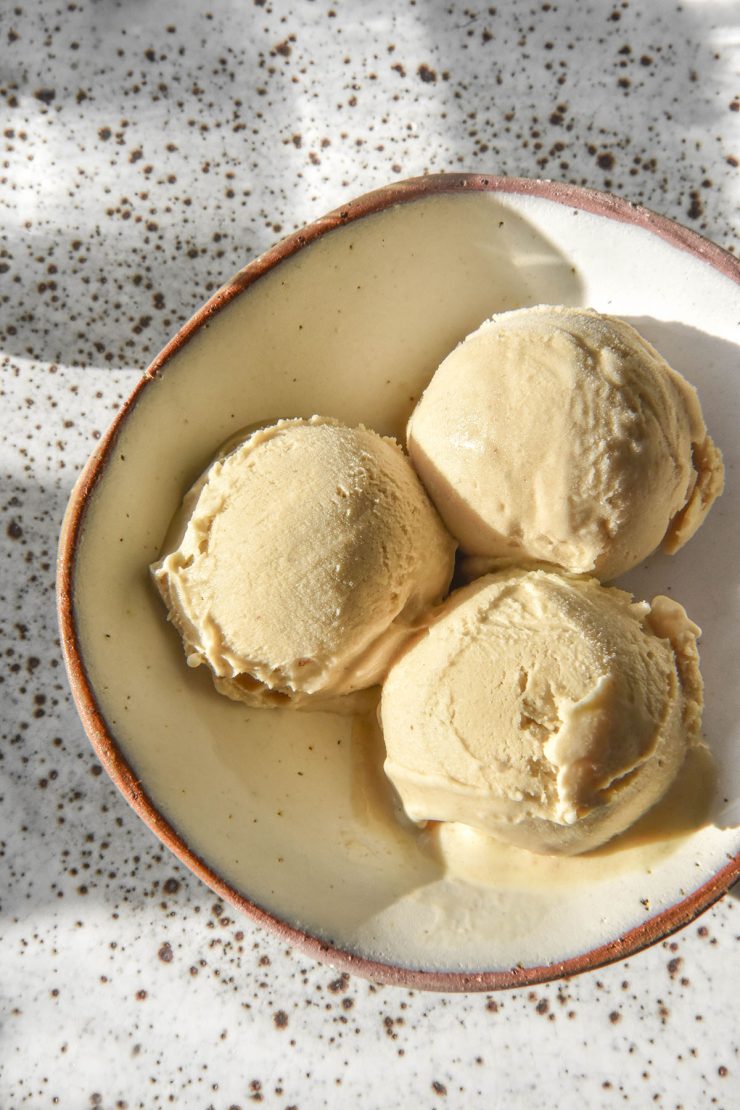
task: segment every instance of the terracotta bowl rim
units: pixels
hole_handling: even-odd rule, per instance
[[[241,895],[189,847],[183,838],[155,807],[119,748],[99,706],[87,672],[77,630],[73,590],[75,563],[88,505],[106,466],[121,429],[148,385],[203,326],[235,298],[279,264],[332,230],[391,207],[435,195],[486,192],[533,196],[646,229],[675,247],[695,256],[740,285],[740,260],[703,236],[651,210],[610,193],[551,180],[470,173],[442,173],[395,182],[354,199],[285,238],[240,270],[195,313],[151,362],[93,452],[73,489],[62,527],[58,555],[57,602],[62,648],[73,697],[88,738],[105,769],[130,805],[162,842],[220,898],[271,930],[285,942],[338,969],[381,983],[409,988],[449,992],[491,991],[527,986],[581,973],[626,958],[681,929],[718,900],[740,876],[740,852],[701,886],[680,901],[608,943],[557,963],[478,972],[440,971],[401,967],[357,956],[290,925]]]

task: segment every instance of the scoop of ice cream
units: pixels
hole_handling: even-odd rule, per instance
[[[723,485],[722,457],[708,435],[695,390],[627,323],[589,310],[543,306],[495,315],[457,347],[440,365],[411,417],[408,427],[408,449],[415,466],[450,531],[470,555],[542,560],[608,580],[632,568],[662,542],[665,551],[676,552],[698,528]]]
[[[681,767],[688,745],[700,743],[702,686],[695,640],[699,632],[680,605],[664,597],[637,604],[622,590],[604,587],[592,578],[575,578],[544,570],[513,569],[485,577],[451,595],[433,626],[392,666],[382,692],[381,717],[387,753],[385,769],[411,819],[461,822],[534,852],[572,854],[592,849],[625,829],[662,797]]]
[[[446,592],[453,571],[454,545],[399,445],[362,427],[351,429],[329,420],[316,418],[282,421],[255,433],[212,465],[188,496],[188,519],[178,546],[152,567],[154,579],[181,635],[190,665],[207,664],[221,693],[257,705],[302,705],[311,698],[343,695],[379,682],[398,648]]]

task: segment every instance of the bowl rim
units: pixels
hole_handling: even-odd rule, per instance
[[[676,903],[609,942],[559,962],[479,972],[439,971],[403,967],[358,956],[289,924],[240,894],[188,846],[185,840],[155,806],[124,757],[99,705],[85,664],[78,633],[73,591],[76,557],[88,507],[123,426],[146,388],[175,354],[224,307],[279,264],[333,230],[388,208],[436,195],[484,192],[533,196],[646,229],[680,250],[690,253],[740,285],[740,260],[702,235],[643,206],[604,191],[546,179],[465,173],[440,173],[395,182],[362,195],[287,236],[242,268],[202,305],[150,363],[91,454],[72,491],[62,525],[57,560],[57,607],[62,651],[75,704],[86,733],[106,772],[137,814],[173,854],[222,899],[272,931],[284,941],[329,966],[381,983],[408,988],[447,992],[492,991],[532,985],[592,970],[635,954],[685,926],[713,904],[740,878],[740,851],[702,885]]]

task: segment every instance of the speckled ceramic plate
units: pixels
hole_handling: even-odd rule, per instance
[[[674,223],[606,194],[540,181],[448,174],[401,183],[361,198],[280,243],[225,284],[155,359],[92,456],[73,493],[60,543],[59,598],[63,644],[75,699],[96,753],[131,805],[169,848],[221,896],[318,958],[374,979],[436,989],[494,989],[571,974],[632,953],[689,921],[722,894],[739,875],[740,757],[737,692],[740,520],[736,479],[738,444],[738,262],[715,246]],[[513,851],[484,851],[459,828],[436,840],[397,821],[382,773],[382,742],[370,722],[325,714],[251,710],[216,695],[204,670],[190,671],[147,576],[181,497],[223,441],[253,422],[317,412],[401,436],[407,416],[440,359],[492,312],[542,302],[586,305],[627,318],[698,388],[710,432],[725,452],[729,483],[702,530],[677,557],[654,556],[625,581],[640,596],[671,592],[704,629],[705,730],[716,757],[717,782],[705,814],[692,772],[662,807],[624,837],[585,858],[558,862]]]

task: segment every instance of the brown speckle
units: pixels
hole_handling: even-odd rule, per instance
[[[341,993],[347,990],[349,983],[349,975],[344,972],[341,976],[329,982],[328,989],[333,993]]]
[[[694,190],[690,193],[690,203],[686,213],[691,219],[697,219],[702,215],[704,210],[700,195],[698,191]]]

